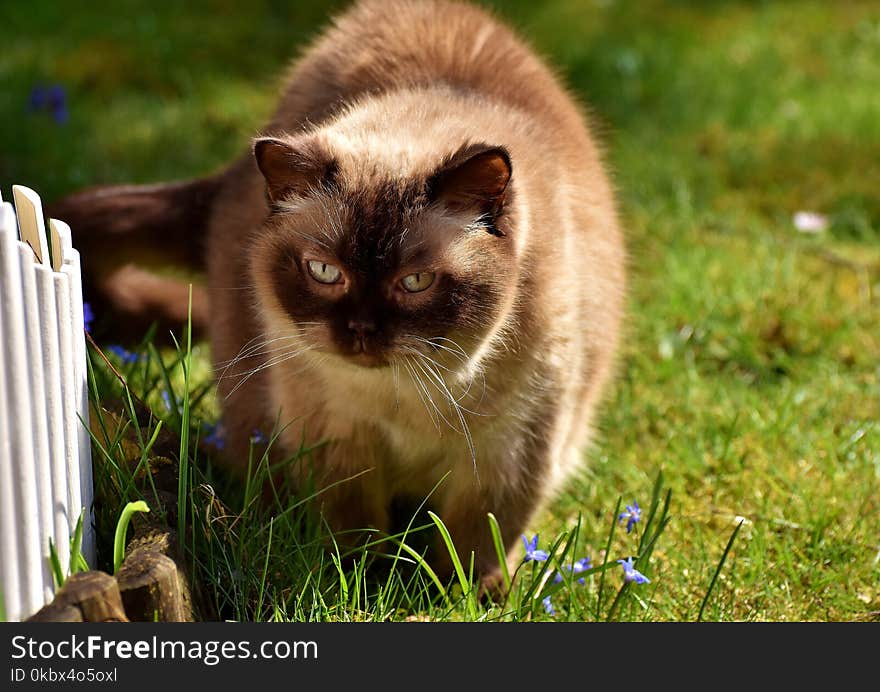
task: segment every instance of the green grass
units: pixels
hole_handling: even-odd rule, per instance
[[[558,563],[590,555],[595,569],[584,583],[553,584],[548,565],[528,562],[517,571],[508,601],[486,608],[454,585],[440,589],[423,566],[388,572],[387,562],[418,562],[403,548],[383,557],[324,551],[324,532],[280,492],[274,518],[257,504],[253,489],[230,484],[201,453],[188,457],[184,504],[188,554],[216,613],[234,619],[358,620],[371,619],[548,619],[540,600],[551,592],[558,619],[719,620],[877,620],[880,603],[880,137],[880,18],[872,2],[590,2],[495,2],[554,64],[589,107],[616,179],[631,255],[630,315],[618,379],[606,402],[587,470],[533,526]],[[268,115],[286,61],[323,20],[327,5],[315,2],[195,2],[165,10],[156,3],[126,1],[108,19],[94,11],[41,1],[0,9],[6,42],[0,56],[0,183],[28,183],[48,199],[86,184],[180,178],[212,171],[237,153]],[[156,358],[163,358],[179,397],[183,392],[182,356],[144,348],[149,360],[127,368],[132,392],[147,399],[172,430],[181,430],[182,414],[165,414],[158,391],[168,387]],[[122,505],[139,497],[120,460],[121,445],[111,445],[98,476],[105,494],[119,503],[102,508],[102,532],[111,534]],[[194,343],[189,377],[194,436],[200,420],[215,417],[206,345]],[[64,127],[26,111],[29,92],[39,82],[61,82],[68,88],[71,118]],[[611,536],[618,498],[649,508],[653,495],[657,514],[629,535],[619,529]],[[800,209],[828,214],[830,230],[815,236],[797,233],[790,219]],[[652,583],[624,588],[616,560],[631,554]],[[96,396],[118,396],[114,379],[94,356]],[[102,558],[109,566],[112,542],[105,535]],[[142,452],[154,430],[137,431]],[[266,474],[264,465],[253,459],[254,475]]]

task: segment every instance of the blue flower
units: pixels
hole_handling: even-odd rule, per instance
[[[254,444],[265,444],[267,441],[267,439],[263,433],[258,429],[253,429],[251,437],[251,442]]]
[[[83,302],[83,315],[84,329],[89,332],[91,331],[92,323],[94,322],[95,316],[91,306],[88,302]]]
[[[107,346],[107,351],[118,357],[123,364],[129,364],[137,362],[140,358],[138,354],[130,352],[120,345],[116,344]]]
[[[524,563],[532,560],[540,562],[547,560],[549,556],[547,552],[542,550],[537,550],[538,535],[536,534],[531,541],[527,540],[526,536],[522,534],[522,538],[525,548],[525,554]]]
[[[214,447],[219,450],[224,449],[226,433],[224,426],[220,423],[213,425],[206,423],[202,426],[207,433],[204,439],[205,443]]]
[[[641,510],[636,500],[632,505],[626,505],[626,511],[621,513],[619,516],[619,523],[622,523],[625,519],[627,520],[626,529],[627,533],[630,533],[635,523],[639,522],[641,518]]]
[[[164,390],[161,393],[161,397],[166,409],[170,412],[172,409],[177,407],[177,402],[175,401],[173,406],[171,397],[168,391]]]
[[[626,560],[618,560],[616,561],[622,565],[624,572],[624,578],[625,582],[634,582],[638,584],[650,583],[650,580],[634,568],[632,556]]]
[[[54,85],[49,88],[47,96],[49,108],[55,121],[60,124],[66,122],[69,116],[67,108],[67,104],[66,93],[64,89],[61,85]]]
[[[47,100],[47,89],[41,85],[37,85],[31,90],[28,110],[33,112],[41,110],[45,107]]]
[[[592,565],[589,556],[575,562],[572,566],[564,565],[563,568],[566,571],[573,572],[574,574],[578,574],[587,570],[591,569]],[[554,583],[561,583],[564,577],[558,570],[554,577]],[[585,578],[582,577],[577,580],[580,585],[585,584]]]
[[[590,557],[586,557],[574,563],[572,570],[574,574],[578,574],[582,572],[586,571],[592,568]],[[585,584],[585,579],[582,577],[578,579],[578,583],[582,585]]]
[[[554,616],[557,614],[551,602],[550,596],[547,596],[542,600],[542,604],[547,614]]]
[[[57,84],[47,87],[40,85],[36,86],[32,89],[30,94],[28,110],[32,112],[43,111],[48,110],[51,114],[56,123],[61,124],[67,121],[69,117],[66,92],[63,86]]]

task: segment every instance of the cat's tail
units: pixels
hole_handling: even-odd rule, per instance
[[[84,294],[96,317],[95,332],[124,343],[139,340],[152,323],[157,323],[163,338],[169,328],[178,330],[188,320],[189,286],[193,284],[192,319],[195,330],[205,327],[208,311],[206,293],[199,284],[204,267],[204,241],[213,203],[222,180],[221,174],[189,181],[152,185],[102,186],[79,191],[48,206],[48,215],[66,222],[71,226],[74,247],[81,253]]]

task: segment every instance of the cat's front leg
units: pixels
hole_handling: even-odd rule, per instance
[[[308,494],[313,497],[313,505],[321,519],[331,529],[333,541],[342,549],[351,549],[363,546],[365,542],[374,542],[379,534],[387,531],[389,527],[388,500],[380,466],[375,461],[375,456],[370,449],[354,440],[335,440],[322,446],[301,462],[297,480],[300,495]]]
[[[487,593],[497,597],[503,593],[502,573],[488,518],[490,512],[497,518],[507,563],[512,568],[520,538],[536,508],[540,499],[538,488],[543,484],[519,483],[506,484],[503,489],[475,483],[465,491],[458,490],[448,494],[440,510],[440,515],[450,533],[459,558],[466,572],[473,552],[475,576],[479,579],[481,594]],[[438,540],[435,562],[437,573],[446,578],[452,575],[453,567],[449,552],[442,540]]]

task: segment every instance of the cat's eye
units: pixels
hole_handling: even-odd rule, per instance
[[[338,283],[342,277],[342,273],[338,268],[331,264],[317,260],[309,260],[307,264],[308,271],[313,278],[320,283],[327,284],[331,284]]]
[[[435,274],[430,272],[418,272],[406,276],[401,280],[400,284],[407,292],[414,293],[423,291],[432,285],[435,278]]]

